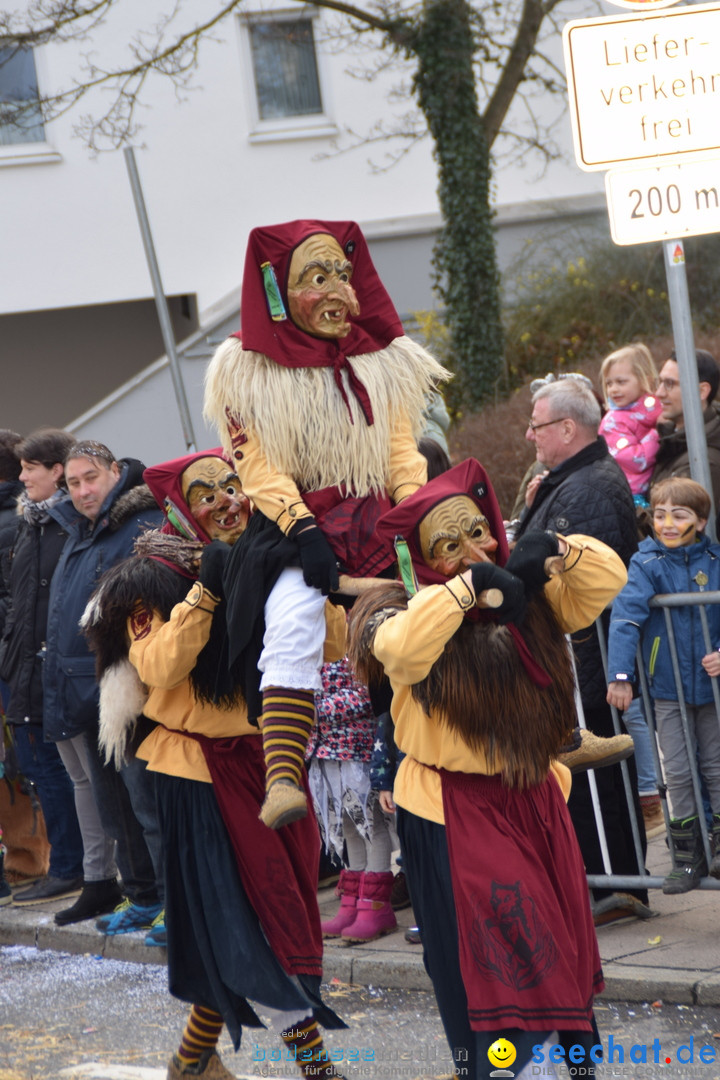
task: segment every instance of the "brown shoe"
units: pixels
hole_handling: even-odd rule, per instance
[[[226,1069],[215,1049],[204,1052],[199,1061],[193,1065],[183,1065],[177,1055],[173,1055],[169,1064],[167,1074],[167,1080],[179,1080],[186,1077],[201,1077],[205,1080],[236,1080],[235,1076]]]
[[[572,774],[612,765],[626,759],[634,753],[634,744],[630,735],[622,734],[607,738],[603,738],[596,735],[588,729],[580,729],[581,743],[577,749],[559,755],[558,760],[568,768]]]
[[[653,795],[641,796],[639,798],[647,841],[666,832],[666,828],[659,795],[655,794]]]
[[[618,924],[634,918],[647,919],[653,918],[660,913],[654,912],[635,897],[626,893],[618,892],[592,904],[593,919],[595,927],[600,927],[613,924]]]
[[[404,873],[401,869],[395,876],[390,897],[390,902],[394,911],[402,910],[411,906],[411,900],[408,889],[406,878]]]
[[[259,816],[260,820],[270,828],[276,830],[294,821],[304,818],[307,813],[307,800],[303,790],[286,780],[277,780],[268,790]]]

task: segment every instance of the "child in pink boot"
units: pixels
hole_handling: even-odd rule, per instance
[[[391,869],[392,846],[388,819],[379,805],[378,793],[370,787],[370,766],[376,723],[367,690],[354,681],[346,658],[338,662],[325,664],[322,671],[323,692],[316,695],[317,724],[309,748],[308,770],[311,792],[325,849],[343,859],[343,848],[347,854],[336,892],[341,897],[339,911],[333,918],[322,922],[323,937],[339,938],[350,944],[370,941],[396,929],[397,921],[389,900],[394,878]]]

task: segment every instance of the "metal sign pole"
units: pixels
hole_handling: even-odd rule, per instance
[[[132,147],[124,148],[124,153],[140,228],[153,287],[154,297],[166,353],[169,361],[171,377],[180,417],[186,449],[191,452],[196,451],[196,445],[191,418],[178,358],[166,296],[163,288],[139,176]]]
[[[715,512],[712,483],[709,467],[702,405],[699,392],[699,382],[683,245],[681,240],[663,241],[663,247],[675,349],[679,369],[683,409],[684,426],[687,440],[691,477],[702,485],[710,495],[712,508],[706,531],[710,538],[715,542]]]

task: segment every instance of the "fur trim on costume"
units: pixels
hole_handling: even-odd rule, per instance
[[[128,519],[147,510],[157,511],[158,507],[155,499],[146,484],[139,484],[120,495],[110,508],[109,519],[109,526],[111,531],[115,531]]]
[[[200,558],[206,545],[203,540],[193,540],[177,534],[166,533],[159,529],[145,531],[136,539],[134,546],[134,551],[137,556],[161,559],[174,564],[181,570],[195,578],[197,576]]]
[[[136,550],[146,553],[135,555],[112,567],[101,579],[83,614],[81,627],[96,655],[96,670],[99,683],[109,667],[127,660],[130,642],[127,630],[128,620],[139,604],[156,613],[167,623],[174,607],[185,599],[192,584],[186,575],[165,564],[169,561],[184,570],[197,564],[198,549],[205,546],[187,538],[162,533],[158,530],[150,530],[136,541]],[[236,708],[243,700],[241,690],[233,685],[218,690],[218,672],[227,662],[226,604],[224,600],[216,607],[208,639],[188,677],[197,700],[223,708]]]
[[[566,640],[546,599],[541,595],[530,599],[520,632],[536,662],[553,676],[551,686],[542,690],[528,676],[509,629],[490,621],[464,621],[424,680],[412,687],[412,695],[427,714],[457,733],[472,750],[484,753],[490,770],[500,772],[508,786],[523,788],[544,781],[551,761],[569,741],[576,720],[572,664]],[[378,589],[359,600],[351,614],[349,654],[358,673],[376,680],[381,667],[371,653],[373,636],[381,622],[401,608],[401,594]]]
[[[185,598],[191,585],[188,579],[153,559],[132,556],[111,568],[101,579],[84,612],[80,624],[96,657],[96,671],[99,682],[108,668],[127,659],[130,642],[127,631],[127,622],[139,602],[160,614],[164,620],[168,619],[174,606]]]
[[[143,711],[149,695],[132,664],[127,659],[113,664],[105,670],[99,683],[100,691],[99,726],[98,744],[107,765],[114,763],[118,771],[127,761],[126,749],[128,742],[133,735],[138,718]]]
[[[422,433],[422,415],[427,393],[451,376],[423,347],[402,335],[381,351],[348,358],[355,373],[369,394],[375,422],[368,426],[344,370],[341,374],[349,405],[341,398],[332,367],[287,368],[256,352],[246,351],[234,336],[219,346],[206,374],[204,416],[217,428],[226,450],[230,452],[226,410],[258,440],[271,467],[293,479],[302,489],[310,491],[343,485],[357,497],[386,491],[394,423],[407,415],[416,438]]]
[[[373,640],[378,627],[388,618],[407,608],[408,598],[404,586],[399,582],[388,582],[368,590],[357,598],[350,612],[349,621],[348,659],[359,681],[371,688],[378,688],[386,677],[383,666],[372,651]]]

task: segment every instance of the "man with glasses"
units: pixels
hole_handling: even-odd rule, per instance
[[[598,432],[601,410],[592,388],[573,378],[541,386],[533,395],[533,407],[525,438],[535,444],[537,460],[548,470],[539,481],[534,497],[521,518],[517,538],[530,529],[552,530],[563,535],[586,534],[602,541],[618,553],[626,566],[637,547],[636,513],[628,482]],[[595,771],[595,775],[613,874],[637,875],[639,871],[621,770],[617,764]],[[611,711],[606,701],[605,678],[596,630],[592,627],[572,635],[585,721],[589,730],[597,736],[610,739],[614,734]],[[588,874],[601,874],[605,872],[587,776],[576,773],[568,804]],[[620,893],[593,889],[595,925],[603,925],[634,914],[649,917],[647,890],[624,890]],[[642,822],[634,761],[627,760],[637,821]],[[641,828],[642,855],[646,838]]]
[[[658,429],[660,436],[660,444],[652,477],[652,484],[672,476],[690,477],[689,457],[685,427],[679,369],[674,350],[661,369],[658,383],[657,396],[663,407]],[[715,506],[720,506],[720,405],[715,400],[720,382],[720,370],[713,356],[704,350],[696,350],[700,398],[702,407],[709,466]]]

